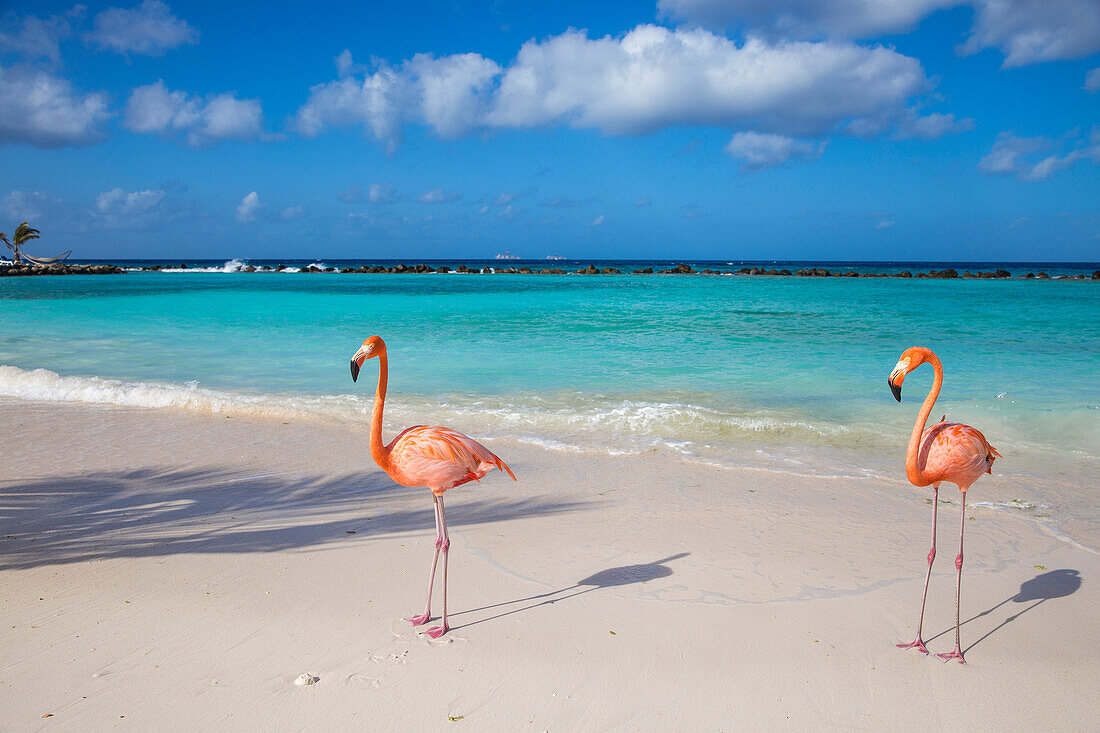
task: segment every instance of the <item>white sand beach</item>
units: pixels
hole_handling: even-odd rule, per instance
[[[9,400],[0,405],[0,495],[0,617],[3,621],[0,690],[3,730],[747,730],[1082,730],[1093,727],[1100,694],[1100,555],[1046,531],[1041,521],[982,506],[969,511],[962,605],[965,666],[893,647],[914,636],[928,544],[929,492],[908,485],[900,468],[895,479],[824,478],[699,466],[660,452],[624,457],[548,451],[508,440],[490,444],[520,477],[517,484],[498,474],[448,493],[452,632],[433,642],[400,619],[421,609],[434,536],[430,494],[396,486],[369,461],[366,424],[298,423],[177,412]],[[959,492],[946,486],[924,636],[933,652],[951,651]],[[974,486],[972,501],[1006,493],[995,474]],[[294,685],[303,672],[319,678],[315,685]]]

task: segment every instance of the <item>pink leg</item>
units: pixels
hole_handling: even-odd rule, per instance
[[[960,638],[960,627],[961,577],[963,562],[963,535],[965,526],[966,510],[966,490],[965,487],[962,491],[962,514],[960,524],[960,539],[959,552],[955,563],[957,570],[956,615],[955,633],[956,645],[955,650],[950,653],[942,653],[937,655],[946,662],[952,659],[956,659],[962,664],[966,663],[961,649]]]
[[[938,484],[933,484],[933,494],[932,545],[927,557],[928,565],[922,598],[922,602],[916,638],[913,642],[896,644],[896,646],[903,649],[912,648],[918,649],[921,653],[928,654],[928,650],[922,639],[922,631],[923,619],[931,570],[936,554],[936,537],[938,506]]]
[[[435,519],[437,534],[434,552],[429,579],[428,593],[424,611],[421,615],[405,618],[414,625],[422,625],[432,618],[430,609],[432,593],[434,585],[434,578],[438,559],[441,547],[443,543],[443,532],[441,524],[440,511],[440,498],[433,495]]]
[[[437,501],[439,517],[442,529],[442,540],[441,547],[443,555],[442,598],[443,607],[441,625],[429,628],[425,633],[430,637],[434,639],[438,638],[447,632],[450,628],[447,621],[447,592],[448,558],[450,542],[446,523],[443,499],[441,495]]]

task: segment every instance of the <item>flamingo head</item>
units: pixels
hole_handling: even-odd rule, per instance
[[[386,347],[382,338],[375,334],[364,341],[362,345],[352,357],[350,366],[353,382],[357,380],[358,375],[363,363],[367,359],[379,356],[385,353]]]
[[[928,349],[920,347],[913,347],[904,351],[887,380],[894,398],[900,403],[903,383],[906,375],[925,362],[927,354],[931,353]]]

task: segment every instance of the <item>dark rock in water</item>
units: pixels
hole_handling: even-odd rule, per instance
[[[604,274],[622,274],[620,270],[610,267],[605,267],[607,268],[602,268],[601,273]]]
[[[1097,270],[1092,273],[1091,279],[1096,280],[1100,280],[1100,270]]]
[[[187,265],[185,263],[181,263],[178,267],[178,269],[187,269]]]
[[[1037,276],[1038,279],[1050,279],[1050,275],[1044,272],[1039,272]]]
[[[520,268],[516,271],[520,274],[533,274],[533,272],[531,268],[525,266]]]
[[[894,277],[909,278],[913,276],[911,272],[907,270],[901,272],[894,275]]]
[[[1007,278],[1011,277],[1011,272],[1001,269],[995,270],[994,276],[997,278]]]
[[[447,266],[439,266],[435,271],[436,273],[443,274],[451,272],[450,268]]]
[[[273,269],[268,265],[264,265],[259,268],[261,272],[269,272]]]
[[[778,274],[782,276],[791,276],[792,274],[791,270],[786,269],[783,269],[779,270]]]
[[[101,274],[124,274],[123,269],[113,265],[101,265],[56,263],[47,265],[35,265],[22,263],[6,263],[0,264],[0,277],[64,275]]]
[[[1025,276],[1026,279],[1034,279],[1035,277],[1034,273],[1028,272]]]
[[[350,267],[346,267],[342,269],[339,271],[343,274],[347,274],[354,273],[355,269]]]
[[[751,274],[751,269],[747,267],[743,267],[737,271],[737,274]]]
[[[590,264],[587,268],[580,269],[574,272],[576,274],[599,274],[599,270],[595,266]]]
[[[252,265],[248,265],[243,268],[242,267],[242,271],[248,273],[252,273],[256,272],[256,267]]]
[[[635,270],[633,274],[653,274],[653,268],[644,268]]]
[[[322,272],[321,268],[316,267],[316,266],[311,264],[301,270],[301,272],[306,273],[317,273]]]
[[[280,264],[275,267],[275,271],[277,272],[281,272],[285,270],[286,266],[282,264]]]
[[[694,272],[690,266],[685,264],[680,264],[674,268],[667,270],[660,270],[661,274],[693,274]]]
[[[331,267],[326,267],[322,270],[325,272],[335,272],[337,268],[329,266]]]
[[[464,264],[460,264],[455,271],[459,273],[468,273],[473,271]]]

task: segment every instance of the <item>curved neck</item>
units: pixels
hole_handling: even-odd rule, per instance
[[[388,380],[388,366],[386,353],[383,351],[379,356],[379,377],[373,406],[370,433],[370,453],[375,462],[386,471],[389,463],[389,457],[383,445],[382,434],[383,412]]]
[[[916,486],[926,486],[931,482],[926,480],[923,472],[918,465],[918,454],[922,435],[928,418],[939,395],[942,385],[943,377],[942,364],[936,355],[929,351],[928,355],[925,360],[931,364],[934,370],[934,377],[932,386],[920,410],[913,428],[907,450],[905,464],[907,479]]]

